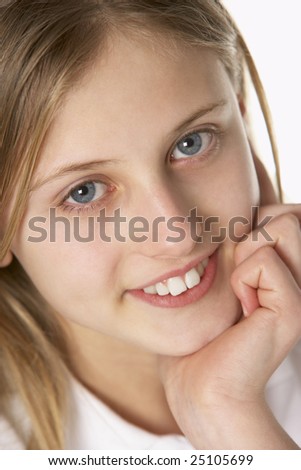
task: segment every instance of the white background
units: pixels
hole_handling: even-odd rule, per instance
[[[265,89],[272,113],[275,131],[279,150],[282,180],[286,202],[301,202],[301,121],[300,117],[301,107],[301,0],[223,0],[224,4],[233,16],[245,39],[255,61]],[[266,164],[272,171],[270,151],[263,123],[259,115],[256,119],[257,126],[256,135],[261,157],[267,158]]]

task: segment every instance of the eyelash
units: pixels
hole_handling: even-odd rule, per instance
[[[74,205],[74,206],[64,203],[69,197],[74,190],[79,187],[91,182],[95,183],[100,182],[98,183],[108,184],[103,181],[99,179],[92,179],[90,178],[78,183],[69,190],[67,194],[59,204],[58,206],[61,210],[70,214],[74,212],[78,214],[83,214],[87,212],[92,212],[102,206],[108,196],[108,193],[112,193],[116,187],[108,185],[107,191],[105,195],[90,203]],[[173,145],[170,152],[168,152],[169,158],[171,162],[176,161],[177,163],[182,160],[172,160],[172,150],[182,141],[193,134],[200,133],[208,133],[212,135],[212,139],[217,139],[217,140],[212,147],[211,143],[209,149],[204,153],[209,154],[218,148],[220,141],[220,139],[224,132],[216,127],[208,127],[199,129],[191,130],[182,135]],[[191,159],[195,158],[192,155]],[[196,156],[196,158],[201,158],[201,157]]]
[[[219,148],[220,140],[223,135],[224,135],[224,131],[213,126],[211,127],[209,126],[205,128],[198,128],[194,130],[191,130],[186,133],[178,140],[174,143],[169,153],[169,157],[172,162],[179,162],[183,163],[185,159],[183,159],[183,161],[171,158],[172,156],[172,152],[179,143],[184,140],[188,137],[194,134],[203,133],[207,133],[212,135],[212,140],[216,140],[213,145],[211,142],[209,148],[205,151],[205,155],[210,155],[210,153]],[[204,157],[197,156],[196,154],[196,156],[192,156],[188,159],[185,161],[190,160],[195,158],[199,159]]]
[[[77,206],[66,205],[63,203],[59,205],[60,209],[69,214],[70,214],[73,212],[75,212],[77,214],[83,214],[86,212],[90,212],[97,208],[93,206],[98,206],[99,202],[100,201],[95,201],[91,203],[86,205],[75,205]]]
[[[62,201],[59,203],[58,207],[63,211],[69,214],[73,212],[83,214],[86,212],[92,212],[98,208],[102,205],[108,196],[108,193],[112,193],[115,189],[115,187],[106,182],[99,179],[92,179],[90,178],[78,183],[72,187],[64,197]],[[108,187],[105,195],[99,198],[92,202],[86,204],[82,204],[74,205],[66,204],[65,202],[69,197],[74,190],[79,187],[91,182],[95,183],[99,183],[106,184]]]

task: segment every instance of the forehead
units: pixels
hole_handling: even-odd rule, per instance
[[[89,71],[79,85],[71,90],[55,119],[47,137],[38,171],[43,173],[50,165],[55,167],[61,162],[62,156],[70,156],[74,160],[81,159],[87,150],[88,144],[90,157],[98,157],[100,152],[106,157],[108,153],[123,154],[124,148],[139,144],[139,136],[152,139],[156,138],[160,139],[173,128],[184,117],[195,109],[223,100],[232,89],[230,80],[222,64],[214,53],[208,49],[175,45],[167,41],[164,48],[159,42],[139,41],[124,37],[115,38],[105,52],[97,57]]]

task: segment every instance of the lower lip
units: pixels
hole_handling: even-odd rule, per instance
[[[191,289],[188,289],[177,296],[172,296],[170,293],[164,296],[160,296],[157,294],[147,294],[141,289],[131,290],[127,292],[141,300],[156,307],[171,308],[179,308],[193,303],[201,299],[208,291],[213,283],[215,276],[217,264],[217,249],[209,259],[209,261],[199,284]]]

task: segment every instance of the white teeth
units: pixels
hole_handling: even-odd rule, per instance
[[[202,276],[204,272],[205,269],[202,263],[199,263],[198,267],[197,265],[197,270],[200,276]]]
[[[157,290],[155,285],[151,285],[153,286],[146,287],[144,290],[145,293],[150,294],[157,294]]]
[[[200,275],[195,268],[193,268],[185,274],[185,278],[184,276],[186,286],[191,289],[192,288],[199,284],[200,280]]]
[[[158,294],[158,295],[162,296],[166,295],[170,293],[168,288],[166,284],[164,284],[161,282],[160,282],[156,284],[155,287]]]
[[[195,267],[191,269],[182,277],[179,276],[167,279],[167,281],[156,283],[156,285],[152,285],[147,287],[142,290],[148,294],[157,294],[160,296],[164,296],[170,294],[173,296],[179,295],[187,290],[192,288],[199,284],[206,267],[207,267],[210,258],[206,258]]]
[[[174,278],[169,278],[167,281],[167,285],[170,293],[172,296],[176,296],[186,291],[187,289],[187,287],[185,283],[181,277],[172,277]]]

